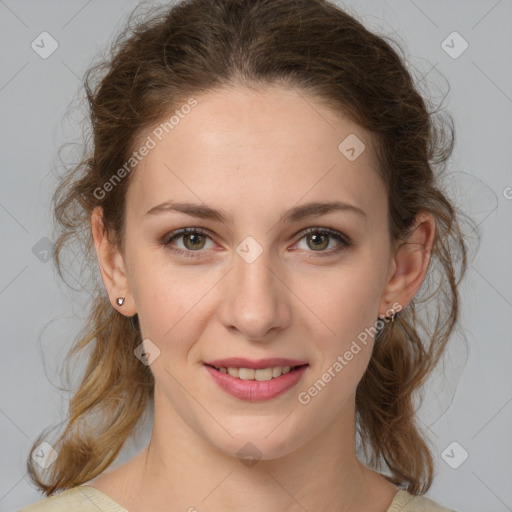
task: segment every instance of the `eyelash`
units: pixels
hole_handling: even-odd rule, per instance
[[[309,256],[314,258],[331,256],[347,249],[353,246],[352,241],[347,237],[341,233],[331,228],[307,228],[300,233],[301,237],[298,241],[311,234],[316,234],[327,235],[341,243],[336,247],[328,251],[320,251],[319,253]],[[208,231],[201,228],[184,228],[167,234],[162,238],[160,243],[167,249],[179,255],[192,258],[200,258],[202,250],[194,251],[189,250],[185,251],[172,246],[170,242],[186,234],[198,234],[209,238],[213,240]],[[307,251],[315,253],[317,251]]]

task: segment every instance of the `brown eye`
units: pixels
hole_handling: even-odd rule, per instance
[[[204,247],[205,242],[205,238],[202,234],[192,233],[188,234],[181,235],[183,239],[183,244],[186,248],[191,250],[200,249]]]
[[[307,243],[309,247],[315,250],[323,250],[327,248],[329,244],[330,235],[325,234],[321,233],[314,233],[316,234],[307,235],[307,239],[312,242],[311,244]]]
[[[306,251],[310,253],[318,253],[318,256],[329,256],[344,250],[352,246],[353,244],[350,239],[341,233],[330,228],[309,228],[302,232],[302,237],[299,243],[305,239]],[[337,242],[333,248],[327,249],[332,241]]]
[[[213,242],[211,238],[206,232],[199,228],[186,228],[168,234],[162,238],[161,243],[165,248],[171,250],[177,254],[189,257],[198,257],[204,254],[203,249],[207,249],[212,247],[205,247],[207,241],[209,240]]]

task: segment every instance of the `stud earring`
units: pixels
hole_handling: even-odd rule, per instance
[[[379,315],[379,319],[387,320],[391,320],[391,322],[394,322],[396,315],[397,317],[397,312],[393,309],[392,308],[390,309],[393,313],[391,316]]]
[[[116,301],[116,302],[118,306],[122,306],[123,305],[125,301],[125,297],[118,297]]]

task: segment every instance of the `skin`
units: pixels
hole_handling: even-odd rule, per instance
[[[418,215],[416,228],[405,246],[392,245],[387,225],[387,200],[369,134],[348,119],[294,89],[276,87],[256,91],[240,88],[211,91],[196,97],[198,104],[139,164],[127,193],[124,251],[108,243],[101,220],[101,209],[95,210],[90,221],[103,281],[113,306],[125,316],[138,315],[143,337],[151,340],[161,352],[149,366],[156,379],[154,424],[150,445],[125,464],[88,482],[132,512],[245,510],[250,511],[317,511],[386,512],[398,488],[362,464],[355,454],[355,391],[369,361],[374,341],[371,336],[358,354],[306,405],[299,403],[297,394],[308,389],[351,345],[357,336],[398,303],[404,309],[418,291],[426,275],[436,224],[428,213]],[[203,365],[204,361],[237,356],[250,358],[285,357],[306,360],[310,366],[297,386],[277,398],[261,402],[247,402],[226,394],[215,384]],[[365,211],[366,218],[345,210],[286,224],[280,218],[289,208],[309,202],[345,201]],[[227,222],[198,218],[172,211],[153,215],[145,213],[155,206],[168,200],[206,205],[225,211]],[[177,255],[160,243],[164,235],[185,227],[206,229],[210,234],[192,242],[181,236],[172,241],[174,247],[201,255],[196,258]],[[349,237],[354,245],[333,253],[341,243],[330,236],[319,249],[302,231],[307,228],[332,228]],[[367,148],[351,162],[337,148],[349,134],[356,134]],[[237,246],[249,235],[264,249],[251,264],[236,254]],[[262,457],[250,467],[236,457],[237,452],[249,442],[256,446]],[[116,305],[116,297],[127,297],[123,306]]]

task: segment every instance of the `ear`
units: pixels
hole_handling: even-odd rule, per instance
[[[429,265],[436,229],[434,216],[426,211],[417,215],[415,223],[407,240],[399,242],[391,262],[387,283],[383,291],[379,308],[379,317],[392,315],[392,307],[396,313],[406,307],[412,300],[420,288],[425,278]]]
[[[103,209],[100,207],[95,207],[91,216],[91,227],[94,244],[96,251],[102,279],[109,297],[112,306],[125,316],[132,316],[136,314],[136,310],[130,285],[126,271],[124,259],[117,246],[111,243],[108,237],[108,234],[103,222]],[[124,297],[126,302],[120,307],[116,302],[118,297]]]

